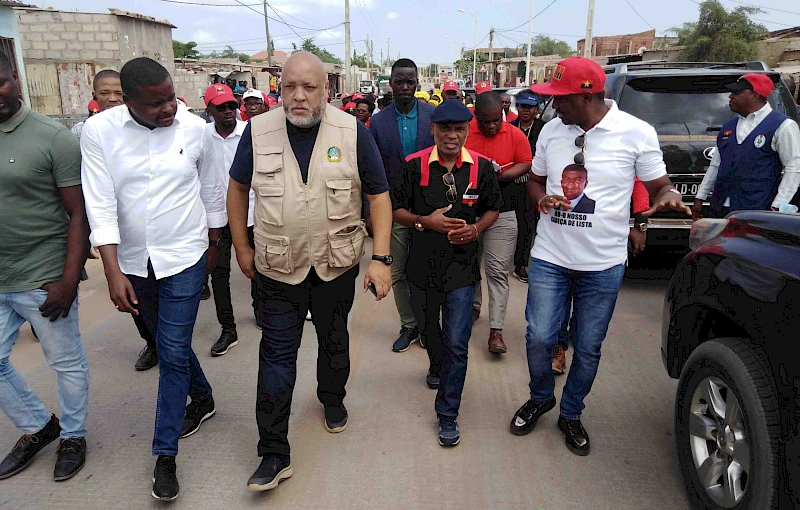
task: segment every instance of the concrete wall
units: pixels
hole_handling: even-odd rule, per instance
[[[167,25],[151,22],[144,20],[122,16],[109,16],[116,18],[120,51],[120,57],[123,62],[140,57],[147,57],[158,61],[172,74],[175,68],[174,63],[172,41],[172,29]]]
[[[199,109],[205,109],[203,98],[204,91],[211,83],[211,79],[209,74],[204,72],[200,73],[191,72],[181,68],[177,68],[172,73],[173,81],[176,93],[176,96],[184,98],[187,102],[189,107]]]
[[[15,55],[13,56],[18,66],[18,75],[23,101],[30,105],[30,98],[28,92],[27,78],[24,65],[23,54],[23,41],[19,33],[16,14],[12,8],[4,6],[0,6],[0,37],[12,39],[14,42]]]
[[[649,49],[653,49],[655,40],[655,30],[645,32],[613,36],[599,37],[593,37],[592,42],[592,56],[610,56],[624,54],[636,53],[642,47]],[[577,55],[582,56],[584,51],[585,39],[580,39],[577,44]]]
[[[88,62],[103,63],[107,65],[119,65],[120,55],[116,17],[111,15],[48,11],[17,10],[19,31],[23,39],[24,58],[26,62],[32,60],[44,60],[66,62]]]

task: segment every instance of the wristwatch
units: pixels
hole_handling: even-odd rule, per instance
[[[371,260],[376,260],[382,262],[386,265],[390,267],[393,262],[393,258],[392,255],[387,255],[383,256],[377,255],[373,255]]]
[[[209,240],[209,247],[214,247],[219,248],[220,244],[220,239],[215,239],[217,240]]]
[[[636,225],[639,231],[642,232],[646,232],[648,228],[648,223],[646,222],[641,222],[643,223],[639,223]]]
[[[634,225],[638,230],[642,232],[646,232],[648,227],[648,219],[640,213],[636,213],[634,216]]]
[[[421,222],[421,215],[418,215],[415,221],[414,226],[418,231],[423,231],[425,230]]]

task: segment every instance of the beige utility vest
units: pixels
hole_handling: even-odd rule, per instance
[[[327,104],[310,160],[307,185],[303,183],[300,168],[289,141],[284,110],[279,108],[255,117],[251,121],[254,163],[252,187],[255,193],[255,265],[258,272],[267,277],[289,284],[298,284],[306,278],[312,266],[323,281],[330,281],[358,264],[364,253],[367,233],[362,220],[362,188],[357,166],[357,119]]]

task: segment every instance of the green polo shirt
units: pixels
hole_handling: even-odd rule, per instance
[[[63,206],[58,188],[80,185],[81,154],[78,139],[65,127],[52,119],[33,111],[23,104],[20,110],[8,120],[0,124],[0,219],[0,293],[28,291],[61,279],[65,262],[69,218]]]

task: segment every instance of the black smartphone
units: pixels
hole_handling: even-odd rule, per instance
[[[377,297],[377,291],[374,282],[370,281],[368,284],[368,289],[372,292],[375,297]]]

